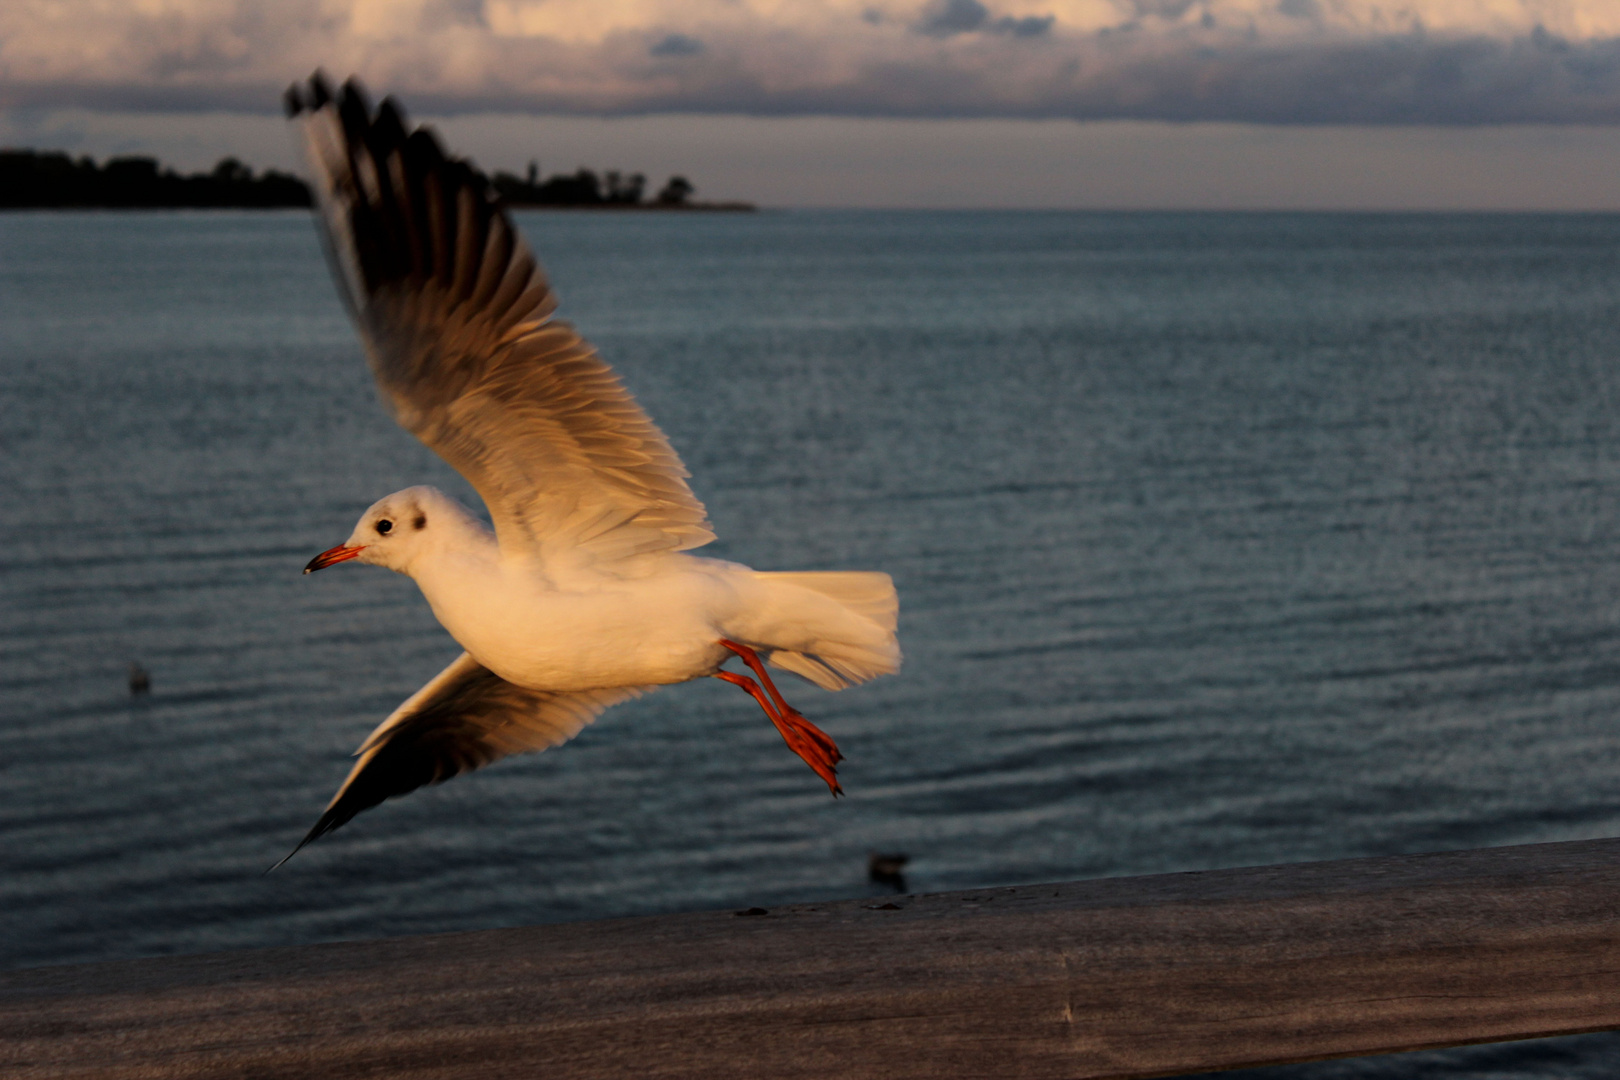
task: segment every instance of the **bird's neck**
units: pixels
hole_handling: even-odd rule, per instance
[[[511,590],[511,583],[503,568],[498,547],[491,535],[467,537],[467,542],[437,545],[413,561],[408,571],[440,622],[466,648],[470,647],[467,636],[479,622],[487,620],[491,612],[502,605],[503,599]]]

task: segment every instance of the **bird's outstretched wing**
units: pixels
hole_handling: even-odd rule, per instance
[[[387,98],[375,112],[354,79],[336,91],[319,75],[287,92],[287,111],[301,129],[323,236],[345,300],[357,322],[376,381],[396,419],[471,481],[490,511],[503,551],[576,551],[600,561],[651,551],[692,549],[714,539],[704,508],[685,483],[687,472],[669,443],[591,346],[567,323],[553,320],[556,298],[484,175],[464,160],[449,158],[426,127],[410,131],[400,106]]]
[[[569,740],[608,707],[643,694],[649,688],[631,687],[564,693],[525,689],[504,681],[465,652],[384,720],[355,751],[359,760],[314,827],[281,863],[313,840],[342,826],[357,814],[388,799],[484,766],[507,755],[544,749]]]

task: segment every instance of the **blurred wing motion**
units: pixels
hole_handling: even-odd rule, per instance
[[[357,814],[390,798],[474,770],[508,755],[553,747],[569,740],[608,707],[638,696],[650,688],[626,687],[566,693],[528,690],[503,680],[465,653],[386,718],[355,751],[359,759],[316,825],[277,867],[310,842],[342,826]]]
[[[556,298],[484,176],[464,160],[447,158],[433,133],[424,127],[408,133],[402,109],[389,98],[373,113],[364,92],[353,79],[335,93],[320,74],[286,94],[288,113],[300,124],[326,246],[346,301],[360,329],[373,374],[395,418],[467,478],[487,504],[503,551],[579,552],[598,562],[650,551],[690,549],[714,539],[703,508],[684,480],[689,475],[669,443],[590,345],[565,323],[552,320]]]

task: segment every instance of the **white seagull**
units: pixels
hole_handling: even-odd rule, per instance
[[[715,539],[676,452],[604,362],[571,326],[553,318],[557,299],[483,175],[464,160],[447,157],[430,129],[409,130],[401,108],[389,98],[375,111],[354,79],[335,93],[320,74],[286,93],[287,112],[301,130],[325,246],[382,396],[397,421],[470,481],[489,509],[493,531],[457,501],[425,485],[395,492],[368,508],[347,540],[310,560],[306,573],[352,559],[409,575],[464,653],[385,719],[360,746],[350,775],[296,850],[382,801],[517,753],[562,744],[608,707],[664,685],[712,676],[739,686],[755,699],[788,744],[839,795],[836,744],[783,700],[764,667],[767,662],[833,691],[898,670],[897,597],[889,575],[872,572],[769,573],[684,553]],[[721,669],[734,656],[757,677]]]

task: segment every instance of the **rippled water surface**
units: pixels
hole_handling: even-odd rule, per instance
[[[524,215],[520,221],[562,292],[564,310],[597,344],[681,450],[722,538],[710,552],[762,568],[873,568],[892,572],[902,595],[903,674],[835,696],[799,684],[789,692],[846,751],[846,800],[834,802],[743,695],[708,679],[616,708],[570,744],[383,805],[264,877],[325,805],[363,734],[457,652],[407,579],[365,567],[299,575],[378,496],[419,481],[476,497],[382,413],[303,214],[10,214],[0,225],[0,965],[19,966],[862,895],[868,851],[906,851],[912,891],[1607,836],[1620,831],[1620,218],[1583,216],[1145,215],[806,212],[747,215]],[[1620,1042],[1602,1037],[1293,1069],[1288,1075],[1612,1076]],[[131,660],[152,671],[152,694],[133,700],[124,682]]]

